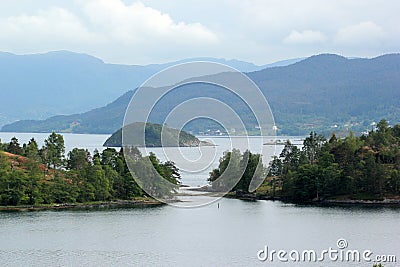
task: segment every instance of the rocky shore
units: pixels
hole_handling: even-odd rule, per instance
[[[88,203],[69,203],[46,205],[42,205],[34,206],[36,205],[13,206],[0,206],[0,211],[28,211],[51,210],[56,210],[79,209],[91,209],[108,208],[139,207],[154,206],[165,205],[157,200],[117,200],[115,201],[111,201]]]

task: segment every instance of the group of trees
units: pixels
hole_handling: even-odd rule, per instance
[[[159,176],[170,182],[163,192],[164,196],[172,194],[180,182],[179,170],[175,166],[173,162],[162,163],[152,154],[143,157],[137,148],[129,148],[136,156],[131,158],[133,166],[137,165],[141,173],[130,173],[122,148],[119,152],[113,148],[107,148],[100,153],[96,149],[92,156],[87,149],[74,148],[65,156],[65,148],[63,136],[59,134],[53,133],[45,141],[43,147],[39,148],[38,144],[33,138],[26,144],[20,145],[17,138],[13,137],[9,143],[0,144],[0,150],[11,153],[7,154],[0,151],[0,205],[25,205],[63,203],[81,203],[95,201],[105,201],[117,199],[127,200],[146,195],[137,182],[135,175],[142,177],[152,176],[156,170]],[[158,187],[153,184],[149,187]]]
[[[280,193],[282,197],[295,202],[304,202],[329,198],[341,197],[361,199],[380,199],[386,196],[400,195],[400,124],[390,128],[386,120],[381,120],[377,125],[376,131],[372,131],[367,135],[356,137],[352,134],[341,139],[332,134],[329,140],[313,132],[305,140],[301,149],[287,141],[283,150],[279,157],[274,157],[270,164],[269,177],[269,182],[275,187],[281,188]]]
[[[238,193],[248,193],[252,191],[250,186],[252,181],[262,181],[265,179],[266,171],[262,163],[261,154],[254,154],[247,150],[242,154],[238,149],[234,149],[231,151],[224,152],[223,156],[220,159],[218,168],[213,170],[210,174],[208,180],[211,184],[213,190],[222,191],[230,191]]]
[[[239,150],[234,149],[230,152],[225,152],[221,158],[218,168],[211,171],[208,179],[213,189],[219,191],[231,191],[245,193],[251,192],[251,181],[267,177],[264,182],[271,189],[265,194],[269,196],[278,197],[293,202],[306,202],[334,198],[357,199],[381,199],[400,195],[400,124],[390,128],[386,120],[381,120],[377,125],[376,130],[370,131],[368,135],[357,137],[352,134],[344,138],[337,138],[334,133],[327,141],[324,136],[312,132],[304,141],[302,147],[295,146],[288,140],[279,156],[274,157],[270,163],[268,175],[266,174],[261,162],[261,155],[245,151],[242,155]]]

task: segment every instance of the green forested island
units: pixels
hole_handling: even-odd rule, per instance
[[[182,130],[182,131],[158,124],[146,123],[138,122],[127,125],[120,129],[105,141],[104,146],[109,147],[122,147],[122,131],[124,131],[125,145],[140,147],[144,145],[148,147],[187,146],[198,146],[201,142],[198,138]],[[145,144],[143,144],[143,131],[144,129],[145,140]],[[163,133],[163,139],[160,137]]]
[[[76,148],[69,152],[66,158],[64,157],[65,149],[63,136],[53,132],[45,141],[44,147],[39,148],[37,142],[32,138],[28,143],[21,146],[15,137],[8,143],[0,144],[0,206],[36,205],[50,205],[66,203],[70,204],[77,203],[87,203],[103,201],[124,200],[151,200],[138,184],[129,170],[122,149],[118,151],[110,147],[100,153],[96,150],[92,156],[88,150]],[[131,152],[135,154],[132,164],[140,166],[141,175],[146,175],[146,171],[153,170],[147,165],[152,164],[159,174],[174,185],[164,189],[164,194],[173,194],[180,184],[180,176],[178,170],[172,162],[161,163],[154,154],[144,157],[137,148],[131,148]],[[149,178],[153,174],[148,173]]]
[[[237,151],[227,152],[221,160],[218,168],[210,173],[209,182],[215,181],[225,169],[230,158],[234,155],[239,158],[248,160],[249,164],[239,184],[232,189],[232,193],[240,196],[243,192],[255,198],[279,199],[295,203],[325,202],[330,203],[361,203],[365,201],[372,201],[372,203],[400,203],[400,124],[390,128],[386,120],[381,120],[377,125],[376,131],[370,131],[368,135],[357,137],[351,134],[345,138],[337,138],[333,133],[327,141],[324,137],[313,132],[304,141],[302,148],[296,146],[287,141],[282,152],[271,161],[268,175],[264,182],[253,195],[249,194],[248,187],[260,155],[254,155],[247,151],[241,156]]]

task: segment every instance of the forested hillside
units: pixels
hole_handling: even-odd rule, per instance
[[[305,140],[301,149],[292,144],[288,141],[279,157],[275,157],[271,163],[268,182],[273,190],[268,193],[295,202],[304,202],[326,200],[369,200],[400,199],[400,124],[389,127],[386,120],[382,120],[378,123],[376,131],[370,131],[367,136],[356,137],[351,135],[343,139],[337,138],[334,134],[327,140],[322,136],[313,132]]]
[[[138,149],[132,147],[130,153],[135,155],[131,166],[140,171],[140,174],[132,173],[128,169],[122,149],[118,151],[109,147],[99,154],[96,150],[92,156],[87,150],[75,148],[66,155],[63,136],[59,134],[52,133],[45,141],[44,146],[40,148],[33,138],[26,144],[20,145],[17,138],[12,138],[9,143],[0,144],[0,206],[37,205],[43,205],[83,203],[98,201],[130,200],[148,196],[138,184],[135,175],[140,175],[147,178],[148,185],[154,187],[152,178],[156,169],[164,179],[169,181],[168,186],[161,188],[157,186],[157,192],[162,197],[171,197],[177,189],[180,183],[180,176],[179,171],[172,162],[161,163],[152,152],[149,156],[142,156]]]

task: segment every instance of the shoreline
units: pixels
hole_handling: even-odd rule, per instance
[[[257,196],[255,200],[264,200],[281,201],[285,203],[298,205],[313,206],[350,206],[377,207],[400,207],[400,199],[389,198],[385,198],[381,200],[374,200],[352,199],[337,199],[315,200],[304,202],[295,202],[289,201],[281,197],[261,196]]]
[[[229,192],[222,197],[226,198],[237,199],[247,201],[255,201],[259,200],[272,201],[280,201],[286,203],[298,205],[323,206],[383,206],[381,207],[387,206],[400,207],[400,198],[391,198],[389,197],[375,200],[355,199],[335,199],[315,200],[304,202],[294,202],[290,201],[283,197],[278,196],[260,195],[252,193],[245,193],[238,195],[232,192]],[[192,191],[212,193],[219,193],[221,192],[211,190],[206,186],[202,186],[204,187],[186,189]]]
[[[87,203],[71,203],[36,205],[4,206],[0,206],[0,212],[22,212],[26,211],[65,210],[81,210],[123,208],[157,207],[158,206],[166,205],[168,204],[152,199],[147,200],[123,200],[103,201]],[[337,199],[315,200],[304,202],[292,202],[282,197],[276,196],[259,195],[250,193],[237,195],[231,192],[222,196],[225,198],[235,199],[245,201],[279,201],[283,203],[306,206],[337,207],[344,206],[349,207],[353,206],[368,207],[393,207],[400,208],[400,198],[385,198],[381,200],[344,199]],[[211,194],[220,194],[220,192],[209,190],[205,187],[201,187],[199,188],[188,188],[189,191],[205,192]]]
[[[166,204],[155,200],[115,200],[113,201],[105,201],[89,203],[65,203],[61,204],[39,205],[32,205],[10,206],[0,206],[0,212],[11,211],[31,211],[54,210],[61,210],[84,209],[82,210],[89,209],[114,208],[120,208],[127,207],[125,208],[136,207],[152,207],[164,205]]]
[[[385,198],[381,200],[371,200],[353,199],[333,200],[326,200],[314,201],[311,203],[326,205],[354,205],[375,206],[399,206],[400,208],[400,199],[390,198]]]

